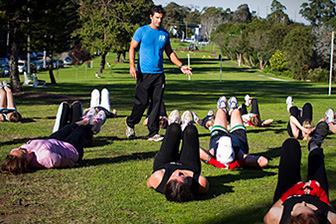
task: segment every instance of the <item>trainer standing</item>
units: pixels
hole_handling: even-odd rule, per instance
[[[161,5],[151,7],[150,14],[151,23],[137,29],[131,41],[129,52],[130,74],[137,81],[135,89],[135,99],[131,115],[126,118],[126,134],[129,139],[134,139],[135,135],[134,126],[139,123],[150,99],[152,103],[152,111],[148,118],[148,124],[147,126],[149,130],[148,140],[153,141],[160,141],[164,138],[158,134],[159,130],[159,117],[160,107],[165,87],[165,78],[163,66],[163,51],[165,51],[171,62],[178,66],[183,73],[187,75],[193,75],[190,67],[183,65],[171,48],[168,31],[161,27],[161,22],[165,13],[165,12]],[[135,50],[138,46],[140,44],[137,70],[135,67]]]

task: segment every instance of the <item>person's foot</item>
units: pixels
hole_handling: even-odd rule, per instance
[[[0,88],[3,88],[3,85],[1,81],[0,82]]]
[[[113,118],[116,118],[117,116],[117,110],[115,109],[113,109],[112,114]]]
[[[153,136],[148,138],[148,141],[153,141],[158,142],[163,140],[165,138],[159,134],[157,134]]]
[[[197,123],[199,123],[200,120],[196,113],[197,112],[192,111],[191,112],[193,116],[194,121]]]
[[[228,104],[229,110],[229,112],[230,116],[233,110],[238,108],[238,102],[236,98],[237,97],[232,96],[229,100]]]
[[[291,96],[288,96],[286,99],[287,109],[288,113],[293,104],[293,100]]]
[[[181,116],[180,111],[175,109],[175,110],[172,111],[169,116],[168,121],[168,125],[173,124],[171,123],[175,123],[180,124],[181,120]]]
[[[331,109],[328,109],[325,113],[325,115],[326,123],[329,124],[334,122],[334,110],[330,108]]]
[[[3,82],[3,87],[8,87],[9,89],[10,86],[5,79]]]
[[[227,109],[227,105],[228,107],[227,102],[227,98],[224,96],[222,96],[218,99],[217,104],[217,109],[223,109],[226,113]]]
[[[126,136],[131,140],[133,140],[135,137],[135,133],[134,128],[132,128],[127,125],[127,122],[126,124]]]
[[[97,113],[97,110],[95,108],[91,108],[83,118],[83,120],[88,120],[88,122],[90,125],[94,125],[94,118]]]
[[[214,115],[214,111],[213,110],[209,110],[208,114],[206,115],[210,116]]]
[[[316,146],[320,147],[323,142],[323,141],[327,135],[329,130],[328,124],[325,122],[321,122],[319,123],[318,123],[314,132],[314,134],[310,141],[309,141],[308,145],[308,149],[311,150],[315,148],[316,148]]]
[[[94,119],[94,123],[95,123],[93,127],[92,126],[92,130],[94,133],[95,134],[99,133],[101,126],[105,123],[106,119],[106,115],[104,111],[103,110],[99,111],[95,116]]]
[[[248,108],[250,105],[251,99],[249,95],[247,93],[244,98],[245,102],[245,104]]]
[[[185,128],[185,127],[194,121],[193,115],[191,111],[188,110],[186,111],[182,114],[181,121],[182,121],[181,126],[182,132]]]

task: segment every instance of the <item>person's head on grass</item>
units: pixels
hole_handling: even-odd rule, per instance
[[[25,173],[30,171],[29,166],[30,162],[32,161],[34,157],[34,153],[33,152],[29,152],[25,149],[20,147],[19,148],[12,150],[8,156],[6,158],[2,164],[1,168],[1,172],[4,173],[9,174],[13,174],[15,175]]]
[[[16,122],[21,122],[22,118],[21,114],[19,112],[15,111],[8,113],[7,116],[9,122],[13,122],[18,123]]]
[[[169,181],[167,183],[164,190],[167,201],[184,202],[190,201],[194,199],[194,195],[191,190],[191,186],[192,180],[190,177],[180,176],[178,176],[173,178]]]
[[[306,202],[303,201],[303,202],[295,204],[292,211],[291,212],[291,217],[288,223],[293,224],[312,224],[327,223],[322,214],[319,213],[308,206],[307,206]]]
[[[262,123],[262,122],[259,115],[256,114],[252,116],[250,120],[251,124],[256,127],[260,127]]]

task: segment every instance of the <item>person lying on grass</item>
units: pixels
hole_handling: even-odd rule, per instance
[[[0,121],[19,122],[23,119],[21,115],[17,110],[12,92],[9,85],[5,79],[2,84],[0,80]]]
[[[253,167],[257,168],[264,167],[268,164],[268,159],[262,156],[254,156],[248,154],[249,150],[248,145],[246,132],[239,109],[237,107],[238,103],[236,98],[234,96],[230,98],[228,104],[226,97],[223,96],[219,98],[217,105],[218,109],[215,116],[214,126],[210,128],[211,134],[210,142],[208,151],[201,148],[200,151],[200,159],[206,163],[221,168],[232,169],[236,167]],[[228,130],[227,111],[227,106],[229,107],[230,123],[231,128]]]
[[[198,195],[206,193],[208,191],[209,185],[207,179],[201,175],[201,165],[199,157],[199,141],[197,128],[192,124],[193,120],[192,112],[188,111],[184,112],[181,119],[180,112],[177,110],[173,110],[169,117],[169,125],[159,151],[155,158],[153,166],[153,172],[147,182],[147,187],[152,188],[156,191],[165,195],[167,200],[171,201],[182,202],[193,200]],[[179,148],[181,140],[182,138],[182,147],[179,153]],[[180,126],[180,122],[182,118],[182,123]]]
[[[92,130],[102,122],[102,121],[95,116],[99,114],[97,112],[93,107],[83,120],[67,125],[58,131],[53,133],[47,139],[37,139],[31,140],[18,148],[13,149],[6,158],[2,164],[1,168],[1,172],[15,175],[28,172],[31,172],[37,169],[50,168],[59,168],[72,167],[82,159],[83,155],[83,150],[85,139],[92,136]]]
[[[278,173],[278,181],[273,199],[274,203],[270,210],[267,213],[264,218],[264,223],[336,223],[336,214],[330,203],[328,191],[328,183],[324,161],[325,157],[321,145],[328,132],[328,125],[324,122],[320,122],[317,126],[314,134],[308,145],[309,156],[308,157],[308,177],[306,182],[302,181],[300,172],[301,164],[301,149],[300,144],[297,139],[289,138],[283,144],[280,153],[280,161]]]

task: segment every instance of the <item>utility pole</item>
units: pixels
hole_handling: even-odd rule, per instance
[[[331,85],[332,79],[333,63],[333,59],[334,43],[334,31],[332,31],[331,38],[331,48],[330,63],[330,70],[329,85],[329,94],[328,94],[330,97],[331,93]]]
[[[30,0],[28,0],[28,7],[27,11],[28,9],[27,23],[28,27],[27,40],[27,65],[26,63],[27,69],[27,73],[30,74],[31,74],[30,63],[30,36],[29,32],[30,32],[29,28],[29,24],[30,20],[29,17],[30,11],[29,4]]]

